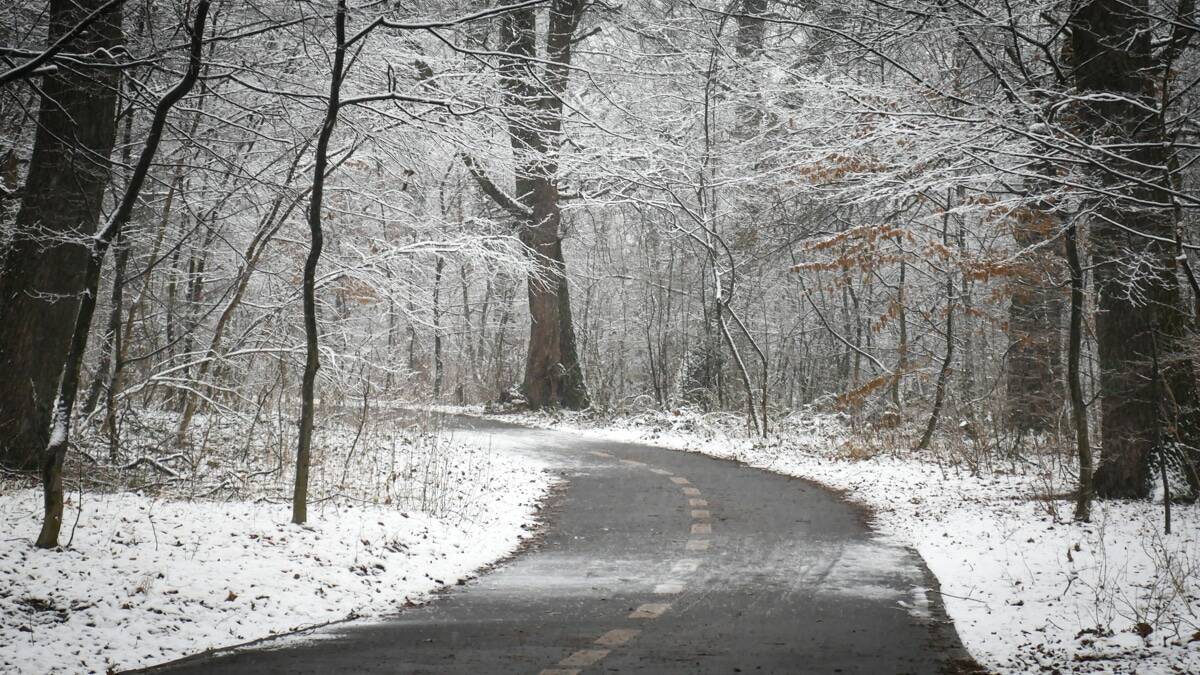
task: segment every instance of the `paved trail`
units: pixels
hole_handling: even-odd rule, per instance
[[[561,675],[576,673],[859,673],[868,674],[974,672],[952,626],[945,619],[932,576],[914,551],[877,541],[858,512],[818,486],[724,461],[642,445],[602,442],[563,432],[536,431],[500,423],[459,418],[460,433],[487,434],[499,449],[533,453],[555,465],[568,481],[548,510],[545,539],[513,560],[433,602],[383,622],[325,629],[320,640],[240,651],[180,663],[158,670],[174,673],[443,673]]]

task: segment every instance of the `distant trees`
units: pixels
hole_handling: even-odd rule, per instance
[[[308,518],[305,471],[322,472],[322,424],[373,396],[478,402],[504,396],[518,383],[531,406],[631,410],[687,406],[739,414],[765,434],[793,410],[837,410],[874,442],[924,446],[975,467],[1059,447],[1079,463],[1079,518],[1092,496],[1141,497],[1164,465],[1195,492],[1198,431],[1195,360],[1200,286],[1194,272],[1200,66],[1193,0],[985,0],[973,3],[731,0],[613,4],[576,0],[423,3],[419,11],[327,0],[227,2],[207,29],[195,91],[169,114],[132,202],[126,189],[164,88],[181,80],[185,2],[50,0],[45,8],[8,6],[0,23],[0,184],[0,459],[29,470],[50,456],[62,483],[60,443],[49,456],[52,403],[69,404],[83,460],[117,472],[146,459],[197,466],[230,424],[254,434],[270,420],[299,420],[273,470],[293,471],[293,519]],[[72,344],[72,323],[89,302],[103,317],[95,339]],[[117,240],[95,235],[127,205]],[[97,245],[117,253],[89,279]],[[81,407],[62,396],[90,382]]]

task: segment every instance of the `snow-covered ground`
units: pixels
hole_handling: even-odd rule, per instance
[[[501,419],[582,432],[617,441],[644,442],[738,460],[754,466],[820,482],[871,508],[880,534],[916,548],[939,579],[946,607],[968,649],[984,667],[1002,673],[1200,673],[1200,507],[1174,507],[1172,535],[1164,535],[1162,506],[1149,503],[1097,502],[1091,524],[1071,522],[1072,505],[1061,498],[1070,491],[1070,467],[1058,461],[1025,462],[972,475],[964,466],[896,447],[884,453],[863,448],[832,417],[798,416],[782,421],[779,436],[765,443],[747,439],[737,418],[679,413],[606,420],[567,415],[505,414]]]
[[[309,526],[291,525],[289,505],[272,499],[216,501],[153,497],[147,491],[71,494],[64,523],[64,551],[42,551],[31,547],[40,522],[41,496],[39,490],[0,484],[0,600],[0,673],[96,672],[133,668],[335,620],[383,615],[426,600],[433,591],[471,576],[472,572],[513,552],[533,530],[538,505],[550,486],[550,477],[535,460],[453,441],[405,447],[387,468],[388,490],[374,503],[330,496],[310,506]]]

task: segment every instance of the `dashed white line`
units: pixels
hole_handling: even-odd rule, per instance
[[[691,517],[695,519],[709,519],[711,516],[710,511],[706,509],[692,509],[691,512]]]
[[[690,484],[687,478],[682,477],[678,476],[671,476],[670,481],[678,485],[686,485]]]
[[[712,533],[712,528],[710,523],[704,522],[692,523],[691,530],[692,534],[698,534],[707,535]]]
[[[683,494],[687,496],[694,497],[698,496],[701,494],[700,490],[694,487],[683,487],[682,490]]]
[[[702,561],[698,559],[683,559],[675,563],[671,571],[676,574],[682,574],[694,572],[699,568],[702,563]]]
[[[701,540],[697,539],[692,539],[687,542],[686,546],[686,550],[691,551],[707,551],[710,547],[710,540],[705,539]]]
[[[708,502],[704,499],[700,498],[690,498],[688,501],[690,507],[696,508],[697,507],[703,508],[708,506]]]

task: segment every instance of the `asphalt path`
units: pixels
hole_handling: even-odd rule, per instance
[[[815,484],[700,455],[468,418],[454,418],[455,433],[483,435],[501,451],[530,453],[551,464],[566,480],[546,508],[542,537],[510,560],[429,603],[381,621],[347,623],[324,629],[308,640],[286,639],[185,660],[153,670],[166,673],[440,673],[569,675],[576,673],[853,673],[876,674],[977,672],[944,613],[934,577],[914,550],[881,541],[869,528],[864,512]]]

